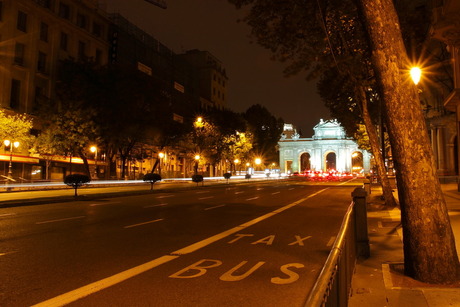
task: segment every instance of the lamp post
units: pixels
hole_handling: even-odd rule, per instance
[[[256,158],[255,161],[256,166],[259,166],[260,165],[262,161],[261,158]]]
[[[237,172],[237,166],[239,163],[240,162],[239,159],[235,159],[234,161],[235,169],[235,175]]]
[[[158,155],[159,159],[159,174],[161,177],[161,169],[162,161],[164,157],[164,153],[162,152],[161,151]]]
[[[90,149],[91,152],[94,153],[95,167],[94,173],[95,175],[95,179],[99,178],[98,177],[97,166],[97,155],[98,151],[96,146],[91,146]]]
[[[11,178],[12,178],[12,158],[13,148],[18,148],[20,144],[18,141],[13,142],[9,140],[4,140],[4,145],[7,147],[9,147],[10,155],[8,173],[8,177]]]
[[[194,158],[195,160],[195,167],[194,165],[195,176],[198,172],[198,164],[200,157],[201,156],[197,154],[197,156],[196,154]]]

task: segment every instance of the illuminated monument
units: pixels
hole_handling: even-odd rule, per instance
[[[314,134],[312,138],[300,138],[296,130],[289,124],[285,124],[283,133],[279,142],[280,166],[282,172],[301,172],[306,170],[321,171],[337,170],[343,172],[353,172],[357,173],[362,172],[366,173],[370,171],[370,155],[367,151],[359,149],[354,140],[346,137],[344,130],[336,120],[328,120],[324,121],[321,119],[319,123],[314,128]]]

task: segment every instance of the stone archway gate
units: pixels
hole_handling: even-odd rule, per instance
[[[363,171],[367,174],[370,170],[370,155],[367,151],[359,149],[358,146],[354,140],[346,137],[344,130],[336,120],[329,120],[325,121],[321,120],[314,128],[314,134],[312,138],[300,138],[297,132],[293,129],[292,125],[286,124],[283,133],[279,142],[278,141],[280,156],[280,168],[282,172],[301,172],[301,155],[307,152],[310,156],[310,165],[311,170],[321,171],[327,171],[326,166],[326,154],[333,152],[336,156],[336,170],[344,172],[352,172],[352,157],[353,153],[358,152],[362,153],[363,161]]]

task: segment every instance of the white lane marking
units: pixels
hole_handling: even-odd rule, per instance
[[[226,206],[223,204],[221,205],[219,205],[211,207],[206,208],[203,210],[209,210],[221,207]]]
[[[11,254],[17,253],[17,251],[13,251],[11,252],[7,252],[1,253],[0,251],[0,256],[5,256]]]
[[[90,204],[90,206],[102,206],[107,205],[118,204],[122,202],[106,202],[104,203],[98,203]]]
[[[287,190],[292,190],[296,188],[290,188]]]
[[[153,223],[158,222],[164,220],[162,219],[157,219],[155,220],[149,221],[141,223],[125,226],[124,227],[125,229],[130,228],[131,228],[144,225]]]
[[[40,222],[36,222],[36,224],[43,224],[57,222],[70,220],[81,219],[87,217],[85,216],[77,216],[75,217],[64,218],[60,219],[50,220]]]
[[[246,201],[254,200],[260,198],[257,196],[255,197],[246,199]]]
[[[260,190],[264,190],[264,188],[258,188],[255,190],[259,191]]]
[[[336,237],[337,236],[332,236],[329,240],[327,244],[326,245],[327,247],[331,247],[335,241]]]
[[[8,213],[4,214],[0,214],[0,217],[4,217],[16,215],[15,213]]]
[[[37,304],[33,307],[52,307],[63,306],[94,293],[124,281],[154,268],[175,259],[180,256],[174,256],[168,255],[157,258],[151,261],[119,273],[101,280],[92,283],[77,289],[71,291]]]
[[[352,179],[348,180],[337,185],[343,185],[349,182],[354,180],[355,179]]]
[[[159,207],[168,205],[168,203],[160,203],[162,204],[158,204],[143,206],[143,208]]]
[[[163,196],[158,196],[155,198],[161,198],[159,199],[163,198],[167,198],[175,196],[173,195],[161,195]]]
[[[209,197],[204,197],[198,198],[198,200],[202,200],[214,198],[214,196],[207,196]]]
[[[272,195],[279,194],[281,192],[277,191],[279,192],[274,192],[270,194]]]
[[[326,188],[290,204],[245,223],[223,232],[178,250],[168,255],[160,257],[151,261],[98,281],[71,291],[37,304],[31,307],[47,307],[62,306],[78,300],[91,294],[97,292],[114,285],[152,269],[158,266],[180,257],[180,255],[191,253],[213,243],[251,226],[299,204],[327,190],[329,188]]]
[[[235,194],[240,194],[245,192],[243,191],[239,191],[235,192]]]
[[[211,191],[207,190],[205,191],[197,191],[196,194],[199,194],[208,193]]]

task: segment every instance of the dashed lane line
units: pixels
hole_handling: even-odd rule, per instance
[[[254,197],[246,199],[246,201],[255,200],[259,198],[257,195],[256,197]]]
[[[211,207],[206,208],[203,210],[210,210],[221,207],[225,206],[225,204],[221,204],[223,205],[219,205]]]
[[[126,229],[135,227],[144,225],[153,223],[158,222],[164,220],[162,219],[158,219],[154,220],[141,223],[125,226],[123,227]]]
[[[0,218],[3,217],[13,216],[17,214],[13,213],[7,213],[5,214],[0,214]]]
[[[60,219],[50,220],[38,222],[35,223],[37,224],[42,224],[58,222],[64,221],[73,220],[79,219],[86,218],[86,216],[77,216],[73,217],[65,218]]]
[[[242,230],[269,218],[275,215],[291,208],[327,190],[328,187],[285,206],[235,227],[173,252],[168,255],[165,255],[148,262],[103,279],[71,291],[37,304],[31,307],[53,307],[62,306],[71,303],[94,293],[102,290],[136,276],[149,270],[178,258],[182,255],[189,254]]]
[[[270,194],[272,195],[279,194],[281,192],[277,191],[279,192],[274,192]]]
[[[159,204],[156,204],[143,206],[143,208],[146,208],[159,207],[168,205],[168,203],[163,203]]]
[[[207,196],[209,197],[204,197],[198,198],[198,200],[202,200],[214,198],[214,196]]]

